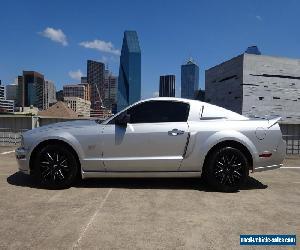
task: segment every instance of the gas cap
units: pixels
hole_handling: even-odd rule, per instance
[[[258,127],[255,132],[255,134],[257,138],[257,139],[262,140],[266,137],[266,130],[264,128],[260,127]]]

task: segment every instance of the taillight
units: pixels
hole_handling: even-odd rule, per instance
[[[267,158],[272,156],[272,153],[267,151],[263,152],[263,153],[258,156],[262,158]]]

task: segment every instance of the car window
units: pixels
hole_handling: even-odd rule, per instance
[[[182,122],[187,121],[189,113],[189,104],[181,102],[171,101],[149,101],[134,106],[127,110],[127,114],[130,114],[130,123],[151,123],[172,122]],[[115,117],[109,124],[114,124]]]

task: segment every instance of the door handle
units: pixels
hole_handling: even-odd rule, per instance
[[[168,131],[168,135],[171,136],[175,136],[179,135],[184,134],[184,131],[176,129],[172,129],[174,130]]]

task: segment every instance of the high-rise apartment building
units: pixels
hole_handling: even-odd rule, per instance
[[[117,111],[119,111],[128,106],[141,99],[141,52],[138,37],[136,31],[125,31],[124,34],[120,60],[118,84]]]
[[[162,97],[175,97],[175,75],[163,75],[165,76],[160,76],[159,89],[159,96]]]
[[[5,99],[5,86],[3,85],[1,85],[1,79],[0,82],[0,98]]]
[[[104,77],[105,67],[104,63],[90,60],[88,60],[87,63],[87,81],[91,86],[91,108],[95,110],[100,110],[103,105],[104,95]]]
[[[195,99],[196,95],[197,95],[197,91],[199,87],[199,68],[197,64],[191,59],[187,61],[187,63],[181,66],[181,97],[184,98],[191,99]]]
[[[104,91],[105,95],[104,100],[104,106],[107,108],[111,110],[117,102],[117,91],[118,81],[118,77],[114,76],[109,70],[105,70],[105,76]]]
[[[14,100],[7,100],[6,95],[6,86],[2,85],[1,84],[1,79],[0,81],[0,112],[14,112]]]
[[[53,82],[49,80],[45,80],[44,82],[43,89],[43,110],[48,109],[50,105],[56,102],[56,90],[54,82]]]
[[[86,100],[90,101],[90,85],[86,83],[82,83],[84,84],[72,84],[64,85],[63,88],[63,96],[66,97],[78,97],[83,99]]]
[[[14,101],[12,100],[6,100],[5,98],[1,99],[3,98],[0,98],[0,113],[3,112],[10,112],[8,113],[14,112]]]

